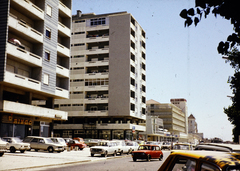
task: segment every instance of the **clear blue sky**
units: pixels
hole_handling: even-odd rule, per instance
[[[81,10],[84,13],[91,13],[100,14],[125,11],[130,12],[146,32],[146,56],[147,62],[146,67],[147,77],[147,100],[153,99],[161,103],[170,103],[170,98],[185,98],[187,101],[188,111],[188,115],[193,114],[198,124],[198,132],[204,133],[204,138],[211,138],[218,137],[224,140],[232,140],[232,127],[222,109],[231,105],[231,100],[226,95],[232,95],[232,91],[227,82],[228,77],[233,75],[233,70],[217,51],[217,46],[220,41],[225,41],[228,35],[232,33],[232,26],[230,22],[220,17],[216,18],[210,14],[207,19],[203,19],[196,28],[194,25],[189,28],[184,28],[184,21],[179,15],[182,9],[187,8],[194,7],[195,0],[125,0],[73,0],[72,14],[75,15],[77,10]]]

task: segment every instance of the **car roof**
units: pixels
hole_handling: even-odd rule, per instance
[[[236,152],[240,152],[240,145],[238,144],[229,144],[213,143],[206,143],[202,144],[198,144],[195,149],[196,150],[209,150],[224,151]]]
[[[189,157],[203,160],[210,161],[216,164],[222,168],[223,166],[228,165],[234,165],[232,166],[239,165],[240,163],[240,154],[236,153],[221,152],[211,151],[174,151],[169,155],[177,155]]]

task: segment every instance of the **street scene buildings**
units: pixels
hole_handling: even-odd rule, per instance
[[[145,32],[137,22],[135,18],[130,14],[126,12],[122,12],[97,15],[93,13],[87,14],[82,14],[81,11],[77,11],[77,15],[72,16],[72,30],[71,53],[70,91],[70,100],[55,100],[55,109],[63,110],[68,112],[68,121],[55,122],[54,129],[54,133],[59,136],[91,138],[112,139],[139,139],[139,132],[145,131],[146,108],[146,52],[145,48],[146,44]]]
[[[154,141],[188,141],[188,133],[192,133],[191,137],[200,139],[198,135],[196,122],[191,115],[188,119],[187,102],[184,98],[170,100],[171,103],[160,103],[154,100],[146,101],[146,33],[133,15],[127,12],[119,12],[97,15],[93,13],[84,14],[79,10],[72,17],[72,2],[61,0],[29,1],[5,0],[1,3],[0,14],[1,18],[0,53],[0,137],[10,136],[23,138],[30,135],[49,137],[53,136],[74,138],[75,137],[105,139],[120,139]]]
[[[53,135],[53,122],[56,120],[68,120],[67,112],[58,110],[54,110],[54,99],[58,98],[63,99],[69,98],[69,79],[70,57],[71,17],[72,17],[71,10],[72,5],[71,0],[67,1],[53,0],[36,1],[2,0],[0,10],[1,21],[0,48],[0,137],[8,136],[24,138],[29,135],[45,136],[45,137]]]

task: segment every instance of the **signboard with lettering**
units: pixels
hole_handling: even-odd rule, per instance
[[[32,120],[29,118],[23,116],[23,117],[11,115],[3,115],[2,118],[2,123],[9,123],[13,124],[28,125],[32,125]]]

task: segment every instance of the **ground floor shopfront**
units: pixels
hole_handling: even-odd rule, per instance
[[[39,136],[48,137],[52,135],[53,133],[52,120],[35,117],[20,115],[5,113],[0,113],[0,137],[18,137],[22,139],[26,137],[27,136],[32,136],[30,135]]]
[[[79,137],[83,138],[100,139],[110,140],[115,139],[132,140],[136,140],[140,138],[139,135],[139,131],[127,130],[123,130],[103,129],[81,129],[69,130],[71,129],[65,130],[58,130],[54,129],[54,136],[56,136],[66,138],[70,138]]]

